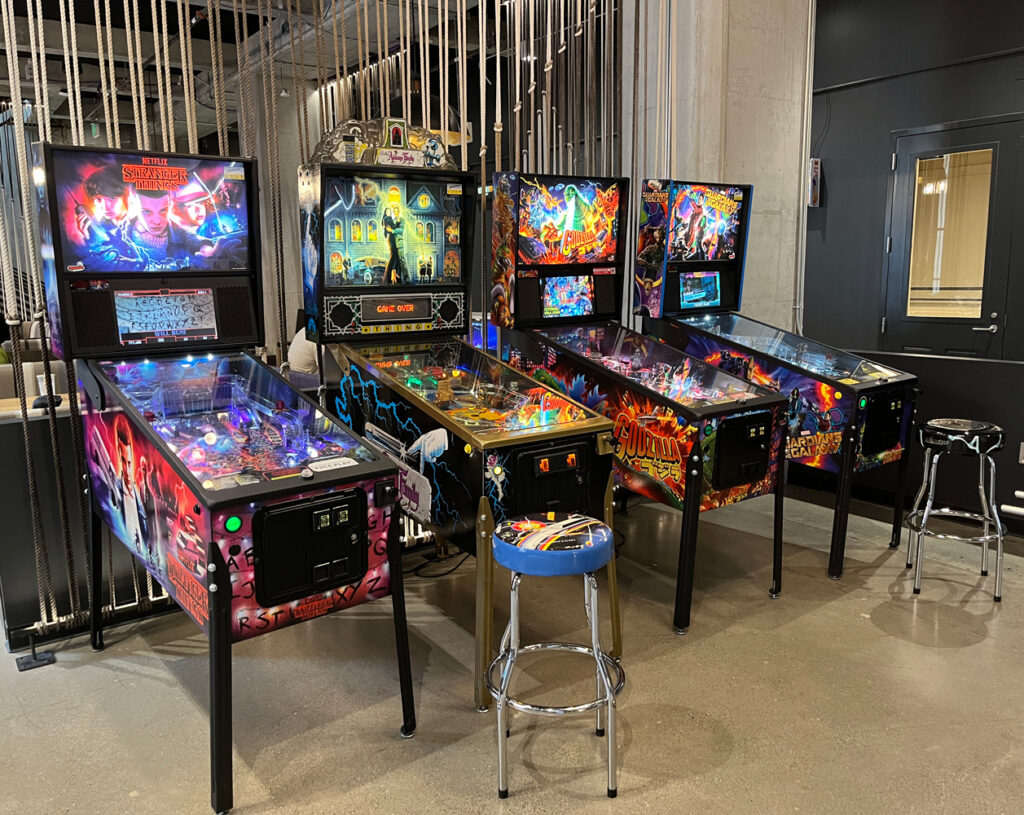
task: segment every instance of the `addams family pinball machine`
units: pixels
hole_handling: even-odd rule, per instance
[[[785,430],[785,399],[617,323],[622,309],[627,188],[626,179],[541,176],[499,172],[494,180],[492,321],[500,327],[500,354],[514,366],[558,387],[573,398],[612,419],[618,477],[627,489],[683,510],[673,626],[681,634],[689,627],[699,512],[775,491],[772,597],[781,590],[782,501],[779,485]]]
[[[92,647],[103,649],[101,526],[103,522],[209,638],[212,807],[220,813],[232,807],[231,644],[392,593],[406,737],[415,729],[409,654],[394,511],[397,497],[396,468],[246,350],[262,344],[262,286],[257,225],[256,166],[254,161],[40,145],[37,149],[36,178],[46,295],[55,352],[75,362],[82,393],[85,447],[93,511],[91,577]]]
[[[891,546],[899,547],[904,487],[909,456],[905,454],[913,419],[917,378],[739,314],[752,192],[751,186],[646,180],[642,189],[635,286],[635,313],[643,317],[645,331],[724,370],[783,394],[788,400],[788,461],[837,474],[837,488],[828,572],[834,580],[842,575],[853,474],[899,461]]]
[[[611,422],[465,342],[469,324],[468,273],[476,185],[469,176],[447,168],[395,170],[382,166],[320,163],[299,171],[309,338],[329,347],[344,372],[338,389],[326,401],[343,420],[389,453],[400,468],[400,502],[406,515],[422,524],[439,543],[451,544],[477,557],[475,703],[482,710],[491,702],[483,680],[493,652],[493,565],[490,542],[494,526],[507,518],[532,512],[567,511],[611,519]],[[614,654],[619,654],[621,641],[613,561],[609,569]]]

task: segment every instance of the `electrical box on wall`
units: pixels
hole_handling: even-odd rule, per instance
[[[821,158],[809,158],[808,178],[807,205],[810,207],[820,207],[821,194]]]

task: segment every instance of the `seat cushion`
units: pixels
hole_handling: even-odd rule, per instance
[[[919,430],[921,443],[924,447],[932,449],[941,449],[947,452],[957,454],[974,454],[992,452],[1002,448],[1004,444],[1004,432],[1002,428],[989,422],[969,419],[949,418],[938,418],[922,423]]]
[[[494,558],[501,565],[512,571],[535,576],[578,575],[598,570],[610,561],[614,551],[612,530],[604,523],[583,515],[572,513],[549,512],[522,516],[505,521],[497,527],[493,535]]]

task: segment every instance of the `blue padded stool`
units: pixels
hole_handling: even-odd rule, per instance
[[[509,735],[508,708],[535,715],[562,716],[597,710],[597,736],[603,736],[602,711],[607,710],[608,797],[617,795],[617,774],[615,701],[624,686],[625,674],[621,666],[601,650],[599,639],[598,594],[594,572],[609,563],[614,555],[613,534],[608,526],[592,518],[577,514],[551,512],[514,518],[499,525],[492,536],[494,560],[511,571],[511,609],[509,623],[503,636],[499,655],[491,664],[485,677],[488,689],[497,702],[499,769],[499,798],[508,798],[507,739]],[[519,646],[519,585],[523,575],[542,577],[583,575],[585,608],[591,635],[591,647],[558,641]],[[594,700],[572,706],[554,707],[529,704],[508,695],[512,674],[518,654],[540,650],[559,650],[591,655],[596,661],[597,696]],[[501,673],[497,681],[493,676],[497,669]]]

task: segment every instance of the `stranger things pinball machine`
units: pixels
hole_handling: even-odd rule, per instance
[[[396,171],[382,166],[322,164],[299,171],[310,247],[306,259],[318,259],[315,267],[306,266],[309,332],[338,363],[343,373],[338,387],[327,390],[327,406],[368,440],[387,452],[400,468],[400,502],[405,515],[420,524],[438,547],[451,545],[475,555],[477,576],[474,687],[476,706],[483,709],[491,703],[483,675],[493,656],[493,564],[490,541],[494,527],[508,517],[546,511],[578,512],[611,521],[611,422],[465,342],[469,329],[468,289],[472,223],[476,207],[476,184],[470,176],[447,169]],[[614,563],[609,568],[615,654],[621,650]]]
[[[678,634],[689,628],[699,512],[768,493],[776,493],[771,596],[781,591],[781,492],[779,488],[785,431],[785,400],[779,396],[617,323],[622,310],[627,186],[626,179],[539,176],[499,172],[494,179],[492,320],[500,330],[500,356],[514,366],[612,420],[617,481],[625,488],[683,511],[673,625]]]
[[[752,189],[749,185],[708,184],[648,179],[642,184],[635,313],[644,318],[644,331],[723,370],[782,394],[787,400],[787,459],[795,463],[836,474],[837,484],[828,573],[837,580],[843,570],[853,474],[898,461],[897,491],[890,546],[899,547],[910,435],[916,398],[916,377],[739,314]]]
[[[104,523],[209,638],[211,689],[211,805],[219,813],[232,807],[231,644],[391,594],[394,605],[405,736],[413,735],[415,721],[396,521],[397,476],[395,466],[246,350],[263,344],[261,270],[257,233],[256,165],[250,160],[114,151],[40,145],[37,149],[36,181],[47,299],[55,352],[77,363],[93,514],[91,573],[92,648],[103,649],[101,527]]]

